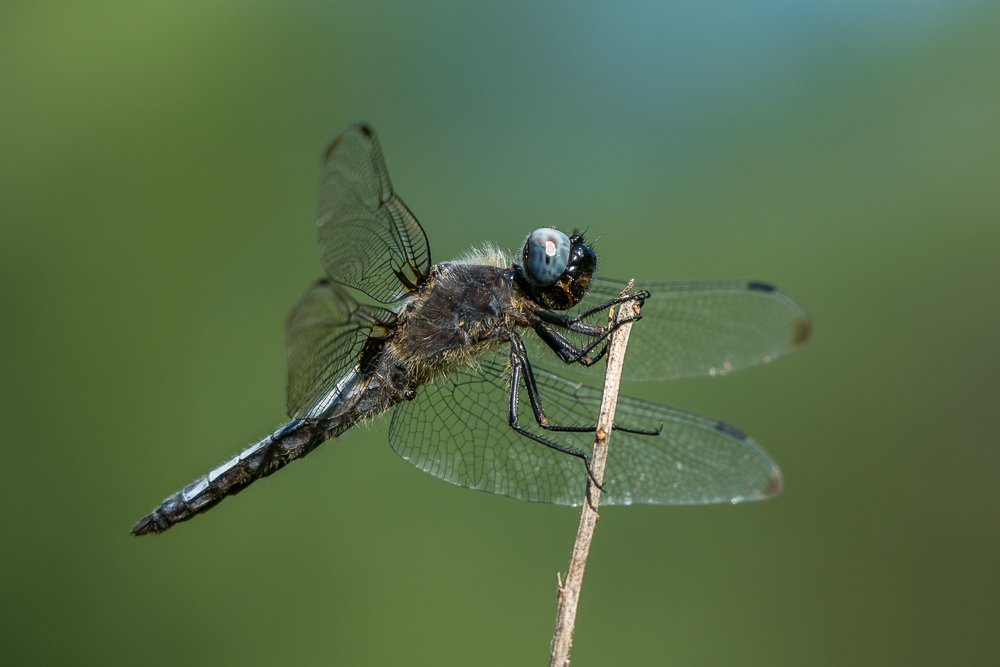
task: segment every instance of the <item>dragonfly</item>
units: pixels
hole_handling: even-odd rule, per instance
[[[628,295],[623,282],[597,276],[597,254],[582,232],[543,227],[529,234],[517,258],[488,243],[446,263],[433,264],[425,231],[393,189],[376,134],[368,124],[357,124],[335,137],[324,152],[317,224],[324,277],[313,284],[290,312],[286,329],[289,422],[163,501],[132,528],[135,535],[160,533],[209,509],[357,425],[392,410],[388,434],[391,448],[415,467],[451,484],[523,500],[577,506],[584,503],[588,476],[594,479],[586,449],[593,440],[602,391],[552,371],[563,368],[581,376],[602,375],[609,337],[622,323],[635,320],[622,380],[657,381],[726,374],[775,359],[805,344],[812,329],[807,313],[790,295],[760,280],[637,283]],[[735,426],[676,408],[621,395],[601,489],[603,505],[695,505],[765,500],[781,492],[784,483],[777,464],[756,442]],[[608,324],[608,309],[631,300],[640,306],[639,314]]]

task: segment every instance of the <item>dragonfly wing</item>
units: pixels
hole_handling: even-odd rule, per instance
[[[321,248],[321,261],[329,277],[336,282],[358,289],[381,303],[393,303],[409,293],[427,277],[431,264],[430,252],[425,233],[414,216],[393,191],[377,137],[367,124],[358,124],[347,129],[332,141],[324,154],[318,213],[319,240]]]
[[[294,418],[310,417],[313,410],[320,402],[330,403],[342,397],[340,391],[347,391],[347,384],[338,392],[338,384],[350,370],[357,368],[365,342],[372,336],[384,335],[385,327],[394,323],[396,315],[387,309],[358,303],[342,286],[322,278],[314,284],[297,303],[290,314],[286,329],[286,351],[288,371],[288,388],[287,407],[289,415]]]
[[[477,366],[445,375],[419,388],[415,399],[397,407],[390,428],[390,444],[399,455],[423,471],[456,485],[525,500],[570,505],[577,504],[583,493],[586,473],[581,460],[546,447],[514,432],[508,424],[509,370],[505,354],[486,354]]]
[[[632,329],[622,379],[630,381],[658,381],[682,378],[723,375],[762,363],[767,363],[796,349],[809,339],[811,326],[807,313],[790,295],[768,284],[755,281],[697,281],[691,282],[636,283],[631,291],[647,290],[650,294],[641,310],[642,318]],[[581,304],[571,312],[582,312],[618,296],[627,283],[596,277]],[[553,354],[535,335],[526,336],[535,363],[552,366],[557,362]],[[587,368],[576,364],[570,371],[587,375],[604,375],[604,363]],[[601,310],[587,320],[602,325],[607,325],[607,313]],[[585,338],[568,334],[575,344],[585,344]]]
[[[419,389],[415,400],[397,406],[390,429],[390,444],[396,452],[421,470],[457,485],[524,500],[579,506],[584,500],[587,476],[583,461],[517,434],[508,424],[509,370],[505,354],[488,353],[476,367],[445,375]],[[620,395],[616,424],[633,429],[662,430],[658,436],[617,432],[612,433],[601,504],[643,504],[691,505],[761,500],[778,494],[782,486],[781,473],[772,459],[752,439],[730,425],[662,405]],[[544,410],[553,425],[594,426],[599,410],[602,391],[535,367],[535,377]],[[589,454],[593,447],[594,434],[545,431],[538,427],[528,406],[518,414],[523,427],[554,442]]]

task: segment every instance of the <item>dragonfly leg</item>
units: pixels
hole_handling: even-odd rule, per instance
[[[526,350],[520,338],[512,334],[510,338],[511,346],[511,370],[509,416],[509,424],[517,433],[558,451],[574,456],[583,460],[589,477],[600,491],[605,490],[595,477],[590,464],[590,457],[584,452],[561,445],[531,432],[520,426],[518,415],[518,402],[522,378],[537,423],[542,429],[559,432],[596,432],[596,426],[560,426],[550,424],[542,406],[535,381],[534,375],[527,358]],[[634,429],[613,425],[611,429],[634,434],[657,436],[662,432],[662,426],[655,430]]]
[[[617,297],[583,312],[578,314],[570,319],[576,322],[583,320],[591,315],[601,311],[606,311],[612,307],[625,302],[633,301],[637,301],[640,307],[644,304],[645,300],[650,297],[650,293],[644,289],[634,294]]]
[[[566,327],[572,331],[593,337],[592,341],[582,348],[578,348],[543,320],[536,320],[533,324],[533,328],[540,338],[567,364],[578,363],[589,367],[604,357],[607,352],[606,338],[616,329],[624,324],[637,321],[643,317],[640,313],[621,320],[609,327],[601,327],[594,325],[582,323],[575,323]],[[595,357],[588,356],[603,341],[605,345]]]
[[[564,327],[579,333],[594,335],[588,332],[602,332],[605,328],[584,322],[585,319],[598,312],[605,311],[619,304],[632,301],[637,302],[640,308],[650,296],[648,291],[642,290],[633,295],[619,296],[573,316],[539,307],[534,310],[535,316],[551,324]]]
[[[594,365],[606,355],[608,348],[606,343],[594,357],[584,353],[558,332],[551,326],[539,320],[535,322],[533,327],[536,333],[545,344],[556,353],[563,362],[568,364],[577,363],[587,367]]]
[[[511,383],[509,409],[509,425],[518,433],[550,448],[583,460],[588,476],[597,488],[604,492],[603,487],[594,476],[590,463],[590,457],[584,452],[564,446],[532,433],[520,426],[518,418],[518,402],[519,392],[522,376],[526,379],[525,368],[530,372],[524,352],[523,343],[515,336],[511,336]],[[529,398],[535,392],[535,396],[531,401],[537,420],[540,416],[547,424],[547,419],[541,411],[536,392],[529,389]],[[533,389],[534,381],[532,376],[531,385]],[[517,353],[520,347],[521,354]],[[526,380],[525,387],[529,386]]]
[[[517,370],[518,378],[523,377],[529,400],[536,420],[539,426],[546,430],[561,432],[596,432],[596,426],[560,426],[550,424],[542,406],[533,371],[527,356],[527,351],[520,338],[511,337],[511,367]],[[662,426],[655,430],[635,429],[620,426],[616,424],[611,427],[619,431],[635,434],[657,436],[662,432]],[[512,388],[516,386],[512,376]]]

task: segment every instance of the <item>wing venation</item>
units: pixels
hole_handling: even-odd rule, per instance
[[[457,485],[524,500],[576,506],[583,503],[587,476],[582,460],[539,444],[508,427],[507,404],[509,368],[504,354],[489,352],[475,368],[443,376],[433,383],[419,388],[415,399],[397,407],[390,428],[390,444],[399,455],[423,471]],[[777,494],[782,488],[781,473],[771,457],[754,441],[734,427],[681,410],[626,396],[619,396],[617,425],[654,430],[663,424],[659,437],[615,431],[611,437],[601,505],[655,504],[691,505],[761,500]],[[594,424],[599,412],[601,391],[536,367],[535,375],[544,409],[552,424],[580,426]],[[537,426],[527,405],[519,413],[521,425],[553,441],[588,453],[593,447],[593,434],[544,431]]]
[[[383,303],[392,303],[405,296],[427,276],[431,265],[430,252],[425,233],[415,217],[393,191],[377,137],[369,126],[359,123],[336,137],[325,151],[317,220],[322,264],[331,280],[357,289]]]
[[[796,349],[807,341],[812,329],[807,313],[790,295],[768,284],[754,280],[635,283],[632,293],[645,289],[650,295],[641,310],[642,318],[632,329],[623,376],[626,381],[659,381],[691,377],[720,376],[762,363],[767,363]],[[584,300],[574,311],[581,312],[618,296],[627,283],[595,277]],[[524,335],[533,363],[555,368],[559,361],[536,335]],[[605,366],[600,364],[587,368],[577,365],[559,370],[586,375],[603,375]],[[607,313],[601,311],[590,317],[595,324],[607,324]],[[587,343],[583,337],[567,334],[578,346]]]
[[[319,401],[326,398],[328,403],[340,397],[331,395],[350,368],[357,367],[363,344],[373,335],[384,335],[385,328],[395,323],[395,314],[384,308],[358,303],[342,286],[322,278],[314,284],[297,303],[290,314],[286,329],[286,351],[288,371],[288,386],[287,407],[289,415],[294,418],[305,418]]]

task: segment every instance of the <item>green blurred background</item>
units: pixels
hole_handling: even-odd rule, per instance
[[[284,420],[283,324],[287,311],[320,271],[314,225],[320,150],[348,122],[366,119],[378,130],[396,189],[423,223],[439,262],[486,238],[512,248],[539,225],[586,226],[598,239],[603,275],[644,280],[751,278],[775,282],[801,299],[815,319],[814,339],[793,357],[727,378],[626,386],[624,391],[727,420],[752,434],[779,461],[787,481],[784,495],[768,503],[694,508],[614,508],[603,511],[583,590],[573,665],[697,665],[996,664],[1000,657],[997,481],[1000,386],[1000,11],[995,3],[951,0],[487,3],[6,2],[0,8],[0,336],[3,463],[0,474],[0,663],[13,664],[545,665],[554,620],[556,572],[566,568],[579,512],[469,492],[415,471],[387,447],[387,420],[351,433],[217,509],[160,537],[133,539],[128,529],[157,503]]]

